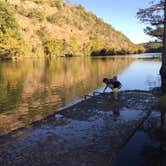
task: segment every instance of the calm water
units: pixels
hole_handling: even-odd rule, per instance
[[[166,147],[165,149],[166,141],[166,126],[164,126],[164,130],[165,131],[161,132],[160,127],[160,112],[152,112],[150,116],[148,118],[143,124],[135,133],[125,146],[122,149],[115,159],[111,162],[110,166],[161,166],[165,166],[166,164]]]
[[[161,63],[159,59],[148,58],[151,56],[144,55],[142,59],[138,54],[136,58],[130,57],[126,57],[88,58],[62,58],[52,59],[51,61],[42,59],[27,59],[23,61],[13,62],[0,62],[0,135],[4,134],[14,129],[28,125],[34,121],[39,120],[57,111],[61,107],[71,102],[80,98],[86,94],[95,90],[102,91],[103,87],[102,81],[103,77],[111,77],[116,74],[123,85],[122,89],[142,89],[146,90],[152,87],[159,86],[160,84],[159,70]]]

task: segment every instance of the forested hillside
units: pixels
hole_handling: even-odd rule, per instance
[[[83,56],[90,55],[107,55],[135,53],[139,53],[144,51],[144,48],[142,46],[133,44],[125,35],[120,32],[116,30],[110,25],[106,23],[101,19],[97,17],[91,12],[86,11],[81,5],[72,5],[64,3],[63,0],[0,0],[0,53],[1,57],[6,57],[22,55],[26,56],[31,55],[46,55],[50,56],[79,55]]]
[[[145,48],[145,52],[151,53],[162,52],[163,48],[162,43],[157,41],[153,41],[153,42],[144,43],[141,45]]]

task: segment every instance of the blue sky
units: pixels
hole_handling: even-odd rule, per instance
[[[115,29],[120,31],[126,35],[132,42],[137,43],[148,42],[146,41],[152,40],[152,38],[144,34],[143,29],[147,26],[143,24],[139,22],[139,21],[136,17],[136,12],[137,12],[139,8],[146,8],[151,0],[71,0],[72,3],[76,4],[80,4],[85,7],[86,11],[91,11],[106,22],[112,25]]]

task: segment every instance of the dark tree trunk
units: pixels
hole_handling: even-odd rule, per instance
[[[161,85],[162,93],[165,94],[166,94],[166,0],[164,2],[164,27],[163,42],[163,47],[164,47],[162,55],[162,65],[160,70],[161,80]]]

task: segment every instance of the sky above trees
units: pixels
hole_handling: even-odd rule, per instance
[[[143,8],[148,7],[148,4],[152,1],[150,0],[124,0],[76,0],[72,0],[70,1],[74,4],[80,4],[85,7],[86,11],[91,11],[106,22],[110,24],[116,29],[120,31],[126,35],[132,42],[137,43],[148,42],[146,41],[152,40],[152,38],[146,35],[143,30],[146,26],[140,22],[139,21],[136,16],[136,14],[139,9],[139,8]]]

